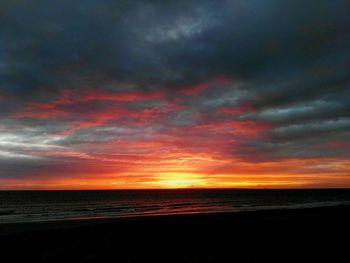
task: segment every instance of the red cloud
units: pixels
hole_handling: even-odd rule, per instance
[[[249,112],[253,112],[254,110],[253,105],[249,102],[244,102],[237,106],[229,107],[224,107],[219,110],[219,112],[226,114],[238,115],[243,114]]]
[[[19,118],[28,117],[26,118],[43,119],[61,118],[64,117],[69,116],[69,112],[66,111],[61,109],[58,109],[56,104],[52,103],[51,103],[30,102],[25,108],[19,111],[14,114],[14,117]]]
[[[140,101],[160,99],[164,96],[165,92],[164,90],[149,91],[145,92],[141,91],[131,91],[115,92],[111,91],[101,90],[90,89],[84,93],[80,96],[77,97],[75,101],[78,102],[85,102],[94,100],[107,101],[125,102]]]
[[[196,95],[208,89],[209,88],[214,87],[218,85],[226,85],[231,83],[232,82],[228,80],[223,78],[218,78],[210,80],[209,80],[193,86],[184,87],[180,89],[180,93],[184,94],[185,95]]]

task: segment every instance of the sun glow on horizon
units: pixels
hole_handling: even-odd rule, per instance
[[[98,175],[94,174],[83,173],[73,176],[69,179],[63,176],[57,177],[49,177],[47,173],[39,174],[34,178],[29,181],[24,179],[21,181],[9,178],[0,180],[0,189],[5,190],[17,189],[18,190],[52,190],[127,189],[155,189],[210,188],[342,188],[350,186],[350,179],[345,176],[347,171],[344,167],[349,167],[349,160],[340,160],[324,159],[322,168],[317,160],[299,160],[295,159],[278,162],[264,162],[256,163],[240,162],[236,161],[234,166],[229,166],[229,163],[220,162],[220,165],[200,160],[177,164],[177,165],[167,163],[149,164],[142,163],[139,167],[135,167],[133,172],[125,171],[127,172],[100,171]],[[320,169],[325,167],[326,163],[334,169],[329,172],[320,174]],[[302,166],[303,170],[298,169]]]
[[[162,188],[195,188],[208,186],[207,180],[203,177],[205,176],[195,173],[181,172],[164,172],[157,174],[157,175],[154,182],[150,183],[152,184]]]

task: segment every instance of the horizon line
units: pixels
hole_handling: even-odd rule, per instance
[[[226,188],[221,187],[217,188],[133,188],[127,189],[123,188],[109,189],[108,188],[102,189],[0,189],[0,192],[8,192],[13,191],[11,192],[20,191],[171,191],[188,190],[192,191],[205,190],[350,190],[350,187],[310,187],[306,188],[306,187],[284,188],[270,188],[266,187],[262,188],[252,188],[254,187],[246,188]]]

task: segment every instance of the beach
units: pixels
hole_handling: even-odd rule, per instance
[[[0,243],[2,258],[8,262],[16,260],[35,260],[32,262],[61,262],[65,260],[71,260],[83,262],[234,262],[315,262],[327,260],[329,262],[343,262],[349,257],[348,250],[348,245],[350,214],[350,206],[345,205],[329,207],[298,209],[284,209],[261,211],[196,214],[161,216],[151,216],[111,219],[113,218],[33,223],[5,224],[0,225]]]

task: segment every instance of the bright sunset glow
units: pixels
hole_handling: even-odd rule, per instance
[[[160,174],[156,177],[160,178],[157,180],[159,181],[153,182],[159,185],[159,187],[164,188],[186,188],[205,187],[207,184],[205,178],[203,178],[200,174],[182,173],[163,173],[165,174]]]
[[[1,1],[0,6],[1,13],[0,76],[0,189],[126,189],[159,188],[297,188],[350,187],[350,116],[349,37],[345,4],[319,3],[304,3],[300,10],[290,1],[286,3],[275,1],[226,1],[178,1],[162,3],[155,1],[140,1],[131,5],[117,1],[89,1],[80,5],[73,1],[51,4],[48,0],[30,8],[22,8],[24,1]],[[313,10],[310,15],[301,10]]]

